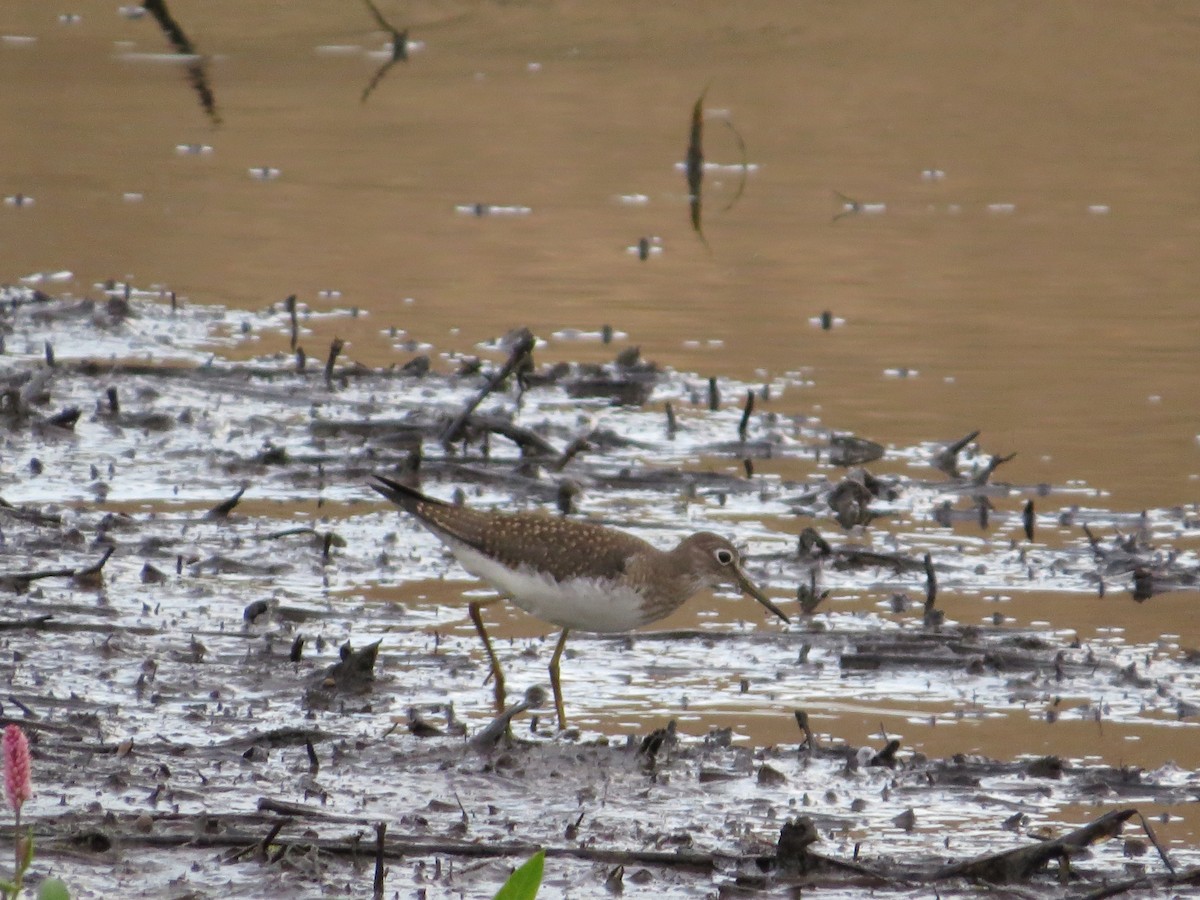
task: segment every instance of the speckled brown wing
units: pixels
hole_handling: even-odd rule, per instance
[[[467,507],[451,505],[429,497],[410,487],[380,476],[374,476],[373,488],[414,516],[443,540],[459,542],[514,569],[524,565],[549,574],[558,582],[579,578],[611,579],[625,572],[627,561],[632,555],[657,552],[652,546],[641,539],[594,524],[533,513],[509,513],[477,510]]]
[[[435,504],[421,504],[412,511],[435,534],[463,544],[511,568],[528,567],[547,574],[559,582],[580,578],[609,579],[622,575],[631,556],[655,549],[634,536],[612,531],[596,525],[534,513],[514,514]]]

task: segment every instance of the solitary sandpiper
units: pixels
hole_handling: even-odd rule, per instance
[[[600,525],[530,512],[506,512],[472,509],[429,498],[413,488],[376,475],[371,487],[412,515],[445,544],[467,571],[481,578],[528,613],[563,629],[548,667],[560,729],[566,724],[559,677],[560,660],[569,631],[622,632],[659,620],[674,611],[699,590],[729,584],[748,594],[785,622],[789,618],[749,579],[742,567],[737,549],[727,539],[706,531],[686,536],[672,551],[662,551],[634,536]],[[502,671],[479,611],[489,601],[469,603],[469,614],[485,646],[494,681],[497,709],[503,711],[505,695]]]

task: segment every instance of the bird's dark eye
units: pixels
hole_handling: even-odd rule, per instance
[[[717,562],[723,566],[730,565],[734,560],[734,555],[732,551],[721,547],[714,552],[714,556]]]

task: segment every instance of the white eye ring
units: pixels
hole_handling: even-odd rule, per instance
[[[734,555],[732,551],[724,548],[719,548],[714,553],[714,557],[719,564],[723,566],[730,565],[734,560]]]

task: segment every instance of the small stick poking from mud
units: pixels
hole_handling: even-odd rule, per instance
[[[116,549],[110,545],[105,551],[101,559],[96,563],[90,566],[75,572],[73,577],[77,582],[86,583],[93,581],[99,578],[105,565]]]
[[[327,385],[332,386],[333,372],[336,360],[344,346],[344,342],[340,338],[336,337],[332,341],[330,347],[330,352],[325,367],[324,374],[324,378]]]
[[[522,700],[508,707],[469,740],[475,748],[486,749],[496,744],[510,729],[512,719],[519,714],[532,709],[536,710],[544,706],[547,698],[545,690],[539,685],[534,685],[527,689]]]
[[[938,587],[936,574],[933,566],[931,554],[926,552],[923,559],[923,564],[926,577],[926,609],[929,610],[933,608],[936,599]]]
[[[1164,864],[1172,876],[1176,875],[1176,869],[1165,849],[1160,843],[1152,827],[1140,810],[1137,813],[1147,837],[1158,852]]]
[[[797,724],[805,736],[804,741],[800,744],[798,749],[807,749],[810,753],[814,752],[818,749],[816,739],[811,729],[808,713],[806,711],[798,709],[794,711],[794,716]]]
[[[747,391],[747,398],[745,407],[738,428],[739,439],[744,442],[747,438],[747,433],[749,421],[754,409],[755,401],[755,396],[753,391]]]
[[[889,739],[884,748],[873,755],[869,761],[867,766],[876,767],[884,767],[894,769],[896,766],[896,760],[895,755],[901,745],[900,741],[896,739]]]
[[[1002,456],[996,455],[992,456],[986,466],[971,479],[972,483],[978,486],[986,485],[994,471],[1001,465],[1014,459],[1017,454],[1015,452],[1010,454]]]
[[[980,430],[976,429],[961,438],[942,447],[930,460],[930,465],[954,479],[959,476],[959,464],[958,457],[961,452],[968,444],[979,436]]]
[[[234,495],[211,509],[206,513],[204,518],[209,519],[222,519],[226,518],[238,504],[247,488],[244,484]]]
[[[668,438],[673,439],[677,433],[678,427],[675,412],[673,406],[670,401],[666,401],[665,408],[667,423],[667,434]]]
[[[384,862],[385,838],[387,827],[385,822],[380,822],[375,825],[376,837],[376,850],[373,889],[374,900],[382,900],[384,893],[384,884],[386,873]]]
[[[708,383],[708,407],[710,411],[714,412],[718,410],[720,405],[720,394],[716,377],[710,377]]]
[[[88,583],[97,579],[115,548],[109,546],[99,562],[83,569],[75,569],[67,568],[7,574],[0,576],[0,589],[23,592],[31,582],[47,578],[60,577],[70,577],[82,583]],[[22,625],[33,624],[39,621],[36,618],[22,621]],[[51,617],[46,616],[44,621],[49,621]]]
[[[474,410],[483,400],[490,393],[512,374],[527,365],[532,365],[532,352],[537,340],[529,329],[522,329],[513,345],[509,358],[501,369],[494,374],[458,415],[444,430],[440,438],[441,443],[448,449],[458,440],[465,425]]]
[[[266,858],[271,845],[282,829],[290,825],[293,820],[289,818],[282,818],[275,822],[259,844],[258,849],[261,857]]]
[[[573,440],[562,453],[558,459],[551,466],[552,471],[562,471],[570,462],[574,458],[580,453],[591,448],[587,435],[581,435]]]
[[[17,698],[11,694],[7,696],[7,700],[21,710],[26,717],[34,719],[38,718],[37,714],[30,707],[23,703]],[[1149,826],[1147,824],[1147,832],[1151,834],[1153,840],[1153,836],[1149,830]]]
[[[284,306],[289,315],[290,323],[290,350],[295,351],[298,345],[298,326],[296,300],[296,294],[291,294],[284,301]]]

